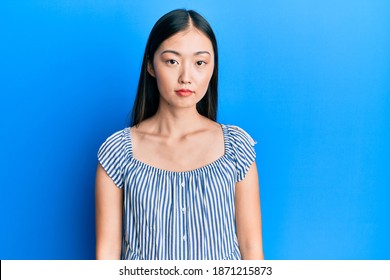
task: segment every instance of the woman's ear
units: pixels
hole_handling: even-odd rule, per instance
[[[150,61],[148,61],[147,66],[147,70],[149,74],[153,77],[155,77],[155,74],[152,62]]]

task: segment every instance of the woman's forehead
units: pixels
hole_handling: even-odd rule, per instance
[[[194,27],[190,27],[190,28],[183,31],[177,33],[163,41],[157,51],[159,53],[169,50],[176,52],[180,54],[213,54],[213,47],[210,39],[202,32]]]

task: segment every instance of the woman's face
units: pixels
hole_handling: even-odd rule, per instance
[[[157,84],[160,94],[160,106],[164,104],[180,108],[186,108],[195,106],[204,96],[207,90],[214,68],[214,54],[212,44],[209,38],[197,29],[191,26],[189,29],[178,33],[167,39],[161,44],[154,54],[153,63],[148,65],[148,72],[157,79]]]

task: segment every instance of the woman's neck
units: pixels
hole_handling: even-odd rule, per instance
[[[155,115],[149,119],[149,127],[152,131],[161,135],[166,135],[172,137],[179,137],[186,134],[193,132],[195,130],[201,129],[205,124],[206,118],[198,113],[195,107],[193,108],[186,108],[171,110],[167,110],[163,108],[159,108]]]

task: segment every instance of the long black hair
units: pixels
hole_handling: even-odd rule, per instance
[[[155,78],[148,73],[148,63],[153,63],[153,58],[156,51],[163,41],[176,34],[189,28],[191,24],[209,38],[212,44],[214,53],[214,70],[205,95],[196,105],[197,111],[202,115],[214,121],[216,120],[218,95],[218,52],[216,38],[214,33],[209,23],[198,13],[192,10],[178,9],[170,12],[161,17],[156,23],[152,29],[147,42],[143,59],[139,82],[137,92],[132,111],[131,122],[131,126],[137,125],[144,120],[154,115],[157,111],[159,104],[160,95],[157,87],[157,83]]]

